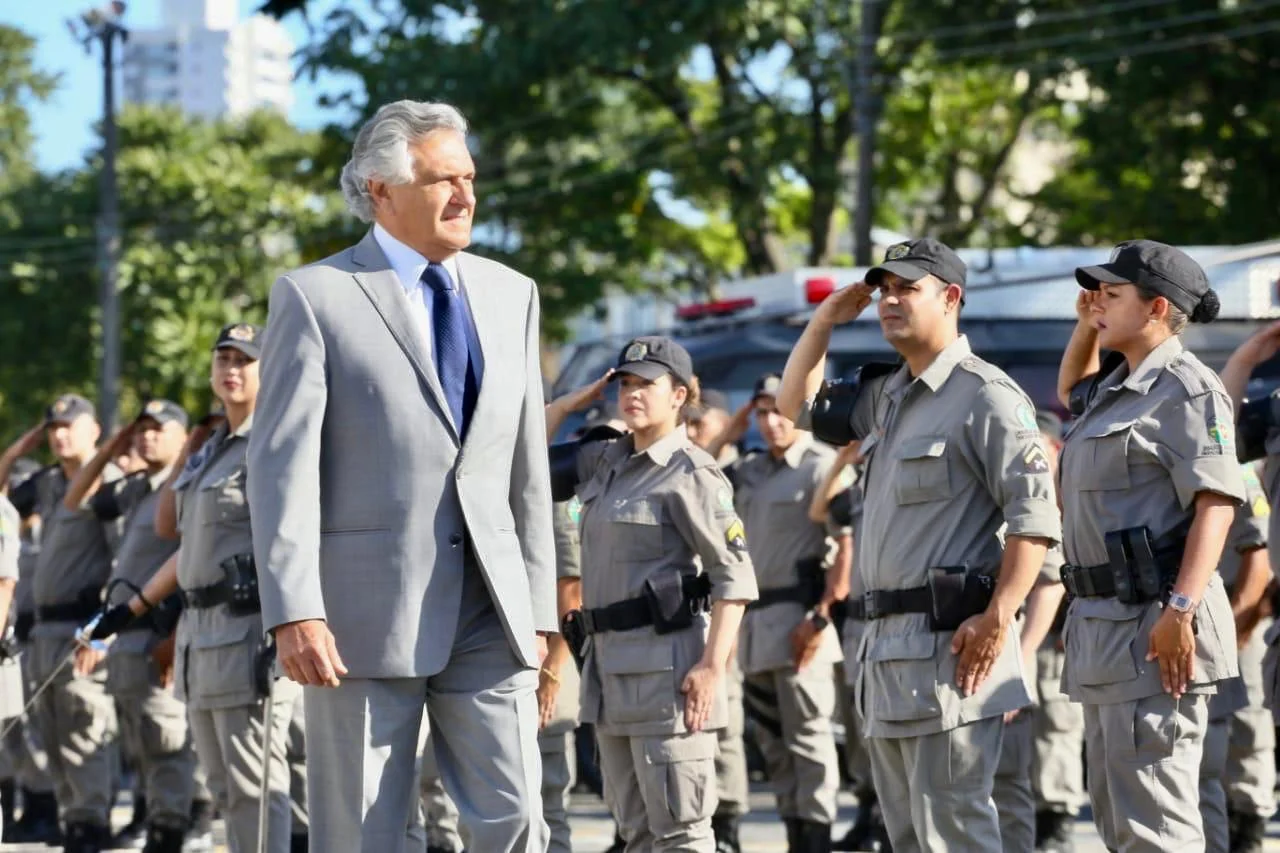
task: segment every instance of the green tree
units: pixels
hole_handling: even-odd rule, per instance
[[[0,25],[0,191],[30,176],[34,170],[31,155],[34,140],[31,129],[30,108],[33,103],[45,100],[53,91],[58,78],[36,68],[34,61],[34,40],[22,31],[12,27]],[[17,212],[0,206],[0,219],[14,220]]]
[[[241,120],[211,122],[187,119],[175,111],[132,107],[120,113],[118,165],[123,235],[119,274],[123,342],[122,413],[125,417],[148,396],[166,396],[198,412],[210,404],[208,351],[221,324],[235,320],[263,321],[269,285],[280,272],[316,258],[327,246],[347,239],[336,193],[318,187],[314,166],[320,137],[295,131],[280,116],[262,112]],[[93,157],[83,168],[32,178],[13,191],[10,199],[22,207],[21,224],[0,231],[0,295],[7,309],[0,316],[0,432],[7,435],[36,417],[51,396],[67,389],[93,395],[100,344],[95,226],[99,161]]]

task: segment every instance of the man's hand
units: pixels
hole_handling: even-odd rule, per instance
[[[805,618],[793,629],[790,635],[793,663],[797,672],[801,671],[813,658],[821,647],[823,636],[823,631],[819,630],[810,619]]]
[[[161,686],[166,689],[172,686],[174,679],[174,666],[176,654],[176,633],[173,633],[159,642],[152,650],[151,655],[153,663],[159,676]]]
[[[958,656],[956,682],[966,696],[972,696],[986,680],[1003,649],[1008,629],[1008,625],[989,609],[964,621],[954,634],[951,646],[952,653]]]
[[[1268,360],[1280,352],[1280,320],[1269,324],[1258,331],[1237,349],[1233,357],[1242,360],[1251,366],[1256,366]]]
[[[539,711],[539,730],[543,729],[549,724],[555,713],[560,685],[559,675],[544,667],[539,670],[539,682],[536,692]]]
[[[73,672],[78,676],[89,676],[105,659],[107,654],[106,650],[85,645],[78,645],[74,654]]]
[[[860,282],[836,291],[830,295],[815,309],[814,320],[829,326],[841,325],[852,321],[862,314],[865,309],[871,304],[874,288],[864,282]]]
[[[1089,325],[1092,320],[1092,307],[1100,299],[1100,292],[1081,288],[1078,294],[1075,308],[1078,321],[1081,325]]]
[[[691,732],[701,731],[710,715],[718,684],[724,672],[701,660],[689,672],[683,680],[681,689],[686,698],[684,721],[687,729]]]
[[[1194,615],[1190,613],[1182,613],[1166,606],[1150,633],[1147,661],[1159,660],[1163,689],[1177,699],[1184,694],[1194,674],[1194,663],[1196,644],[1193,627]]]
[[[112,459],[131,453],[133,448],[136,423],[131,423],[119,428],[110,438],[108,443]]]
[[[6,450],[4,456],[14,459],[30,454],[39,448],[44,439],[46,429],[45,424],[41,422],[28,430]]]
[[[274,629],[278,658],[287,676],[297,683],[304,685],[335,687],[340,684],[339,678],[348,672],[337,650],[335,640],[324,620],[313,619],[284,624]]]

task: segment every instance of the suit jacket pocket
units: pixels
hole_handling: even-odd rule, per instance
[[[610,637],[608,642],[596,644],[595,651],[602,687],[603,720],[610,724],[632,724],[661,722],[675,718],[677,703],[672,640],[657,638],[646,631],[635,638]]]
[[[882,636],[873,640],[866,656],[864,679],[866,694],[864,701],[868,717],[879,721],[904,722],[930,719],[941,715],[942,710],[937,689],[936,637],[932,632],[906,635]]]

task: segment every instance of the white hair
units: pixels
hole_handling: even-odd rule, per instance
[[[443,103],[400,100],[383,106],[358,130],[351,157],[342,170],[340,184],[348,209],[363,222],[372,222],[375,208],[367,185],[371,179],[395,185],[409,183],[414,179],[412,159],[408,147],[433,131],[450,129],[466,136],[468,129],[467,121],[456,108]]]

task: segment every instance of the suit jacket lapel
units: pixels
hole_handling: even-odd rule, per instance
[[[484,377],[480,381],[475,409],[469,423],[468,438],[485,422],[483,415],[491,404],[490,398],[499,391],[499,357],[502,330],[500,323],[503,306],[500,298],[501,294],[492,281],[484,281],[465,253],[459,253],[456,260],[484,360]]]
[[[435,401],[442,418],[449,427],[454,440],[458,442],[458,431],[452,420],[432,357],[413,318],[410,304],[398,279],[370,231],[353,251],[352,258],[354,264],[362,270],[354,273],[354,278],[371,302],[390,332],[412,364]]]

